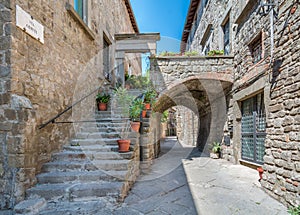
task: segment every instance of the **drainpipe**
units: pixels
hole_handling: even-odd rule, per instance
[[[273,7],[270,13],[270,23],[271,27],[270,25],[271,41],[271,46],[270,61],[270,65],[272,65],[274,52],[274,9]]]

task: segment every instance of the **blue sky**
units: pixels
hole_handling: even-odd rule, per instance
[[[159,32],[161,36],[161,40],[158,44],[157,52],[167,51],[178,52],[180,51],[180,42],[185,21],[190,1],[191,0],[130,0],[138,25],[139,29],[141,33]],[[147,64],[144,56],[142,61],[143,65],[143,71],[145,71]]]
[[[162,40],[158,45],[158,52],[163,50],[170,51],[179,51],[179,45],[189,5],[190,0],[131,0],[132,7],[138,24],[139,29],[141,33],[158,32],[161,34]]]

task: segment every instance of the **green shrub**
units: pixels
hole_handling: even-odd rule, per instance
[[[212,147],[212,152],[215,153],[219,153],[221,150],[221,144],[218,142],[213,142]]]
[[[222,55],[224,55],[224,50],[212,50],[208,52],[208,56]]]
[[[300,215],[300,205],[295,207],[291,207],[288,209],[288,213],[292,215]]]

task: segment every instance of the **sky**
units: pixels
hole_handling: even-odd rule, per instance
[[[159,32],[161,36],[161,40],[158,44],[157,52],[167,51],[178,52],[180,51],[180,42],[185,22],[190,0],[130,0],[134,13],[140,32],[141,33]],[[143,65],[143,71],[145,66]]]

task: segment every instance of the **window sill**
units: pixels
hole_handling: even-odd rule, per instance
[[[73,6],[68,3],[66,3],[66,9],[69,13],[81,26],[87,34],[92,40],[95,40],[95,35],[93,31],[88,27],[74,9]]]
[[[240,164],[256,170],[256,168],[264,166],[262,165],[264,164],[260,164],[245,160],[241,159],[239,159],[239,162]]]

